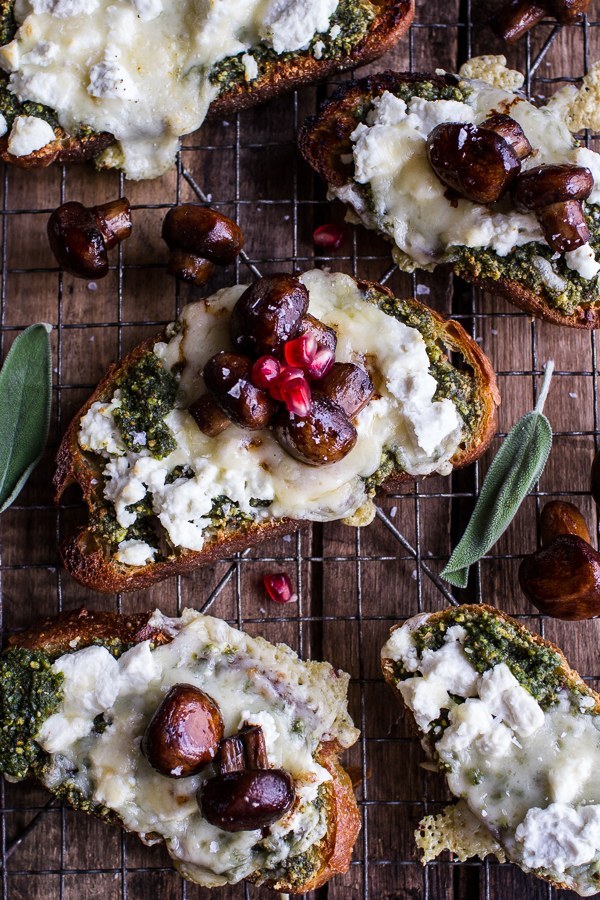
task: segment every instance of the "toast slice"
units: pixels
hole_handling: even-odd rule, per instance
[[[314,35],[308,48],[300,51],[277,53],[262,43],[252,48],[257,69],[249,80],[244,63],[244,52],[220,59],[211,69],[210,82],[219,89],[209,108],[209,119],[225,117],[306,83],[312,83],[339,72],[368,63],[390,49],[408,29],[414,17],[414,0],[341,0],[329,24],[338,30]],[[16,116],[33,116],[49,123],[54,130],[56,139],[37,150],[23,155],[14,155],[8,151],[8,136],[0,137],[0,158],[13,165],[25,168],[43,167],[54,163],[78,162],[95,158],[102,167],[119,167],[120,154],[111,150],[99,161],[98,156],[116,141],[109,132],[96,132],[82,121],[79,126],[66,129],[60,126],[55,110],[27,99],[22,103],[8,88],[9,75],[0,72],[0,111],[6,120],[9,132]],[[13,14],[14,0],[0,0],[0,46],[7,44],[14,38],[17,28]]]
[[[204,438],[186,409],[203,393],[202,367],[217,351],[230,348],[229,314],[245,286],[232,287],[188,306],[179,321],[137,348],[109,372],[69,426],[59,449],[55,485],[58,500],[70,485],[79,485],[88,508],[88,525],[60,548],[64,564],[76,581],[103,592],[139,589],[170,575],[181,573],[296,530],[311,521],[343,519],[354,525],[367,524],[376,513],[370,498],[378,492],[396,491],[405,482],[435,471],[446,473],[475,461],[489,444],[496,427],[496,413],[499,397],[493,370],[482,351],[457,322],[443,318],[415,300],[400,301],[381,285],[314,270],[299,277],[308,290],[311,310],[336,330],[343,329],[345,361],[359,360],[370,372],[377,394],[355,420],[358,436],[356,447],[340,462],[316,467],[294,460],[279,447],[270,428],[252,432],[233,426],[213,439]],[[171,396],[153,421],[135,425],[132,433],[178,435],[164,463],[159,463],[145,444],[128,453],[114,415],[124,391],[129,396],[132,379],[143,384],[142,396],[161,396],[166,384]],[[398,401],[388,383],[397,367],[414,365],[406,347],[419,354],[419,364],[409,379],[435,393],[424,409],[452,414],[447,438],[441,438],[434,421],[425,424],[425,444],[431,437],[435,446],[422,451],[412,430],[419,417],[408,401]],[[130,491],[133,476],[141,467],[162,465],[161,486],[138,487],[135,502]],[[210,513],[190,512],[199,491],[211,489]],[[186,496],[185,503],[174,512],[173,500],[164,494],[170,481]],[[201,440],[205,441],[193,460],[186,449]],[[138,562],[123,551],[129,548],[143,553]],[[145,413],[143,403],[131,412],[135,420]],[[220,469],[215,483],[214,469],[206,470],[207,458]],[[213,344],[202,345],[205,333]],[[215,497],[214,483],[222,485]],[[142,555],[155,548],[150,558]]]
[[[359,828],[359,815],[350,779],[338,761],[339,754],[355,742],[358,735],[346,710],[349,676],[325,663],[301,661],[290,648],[244,634],[223,621],[186,609],[180,618],[169,618],[157,612],[130,616],[83,610],[64,613],[13,639],[1,659],[0,710],[1,719],[0,770],[14,780],[32,777],[75,807],[138,834],[145,844],[164,843],[182,876],[209,887],[247,880],[295,894],[315,889],[337,873],[346,872]],[[228,832],[207,822],[195,794],[215,770],[212,762],[190,777],[168,777],[152,769],[140,749],[140,741],[152,715],[171,685],[187,683],[203,690],[219,705],[226,739],[245,724],[262,726],[270,766],[287,770],[294,779],[295,800],[292,809],[266,830]]]
[[[394,628],[381,654],[385,679],[402,699],[414,729],[422,739],[423,747],[445,777],[451,793],[459,799],[458,804],[422,821],[415,835],[426,861],[448,848],[462,859],[492,853],[561,888],[574,890],[582,896],[596,894],[600,888],[600,797],[598,728],[600,724],[600,697],[570,667],[561,650],[495,608],[482,605],[466,605],[417,616]]]
[[[556,324],[589,329],[600,326],[600,155],[579,146],[566,126],[563,97],[539,110],[517,94],[475,78],[462,78],[447,74],[412,74],[387,71],[341,87],[314,118],[309,118],[300,129],[299,144],[305,159],[328,185],[330,197],[340,199],[349,209],[349,218],[377,231],[393,243],[393,258],[403,270],[432,269],[441,264],[449,265],[455,274],[491,292],[501,294],[523,311]],[[579,164],[592,170],[595,188],[583,208],[592,237],[589,243],[569,254],[555,254],[543,238],[533,213],[518,212],[507,195],[491,207],[452,197],[433,171],[426,156],[426,136],[441,122],[482,122],[491,110],[507,113],[519,122],[535,151],[523,167],[545,162]],[[517,73],[502,69],[505,83]]]

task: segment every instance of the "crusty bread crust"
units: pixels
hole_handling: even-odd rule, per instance
[[[210,106],[209,118],[214,119],[233,114],[243,109],[263,102],[303,84],[316,82],[336,73],[370,62],[390,49],[408,29],[414,17],[415,0],[372,0],[378,11],[365,38],[349,52],[334,59],[317,59],[310,54],[299,53],[277,64],[270,65],[265,73],[251,82],[244,82],[220,93]],[[23,168],[45,167],[53,163],[82,162],[96,156],[104,149],[115,141],[112,135],[105,133],[78,138],[68,135],[61,129],[56,129],[57,140],[26,156],[17,157],[7,153],[8,137],[0,138],[0,158],[7,163]]]
[[[184,573],[199,566],[205,565],[275,537],[291,533],[311,523],[307,521],[281,519],[241,526],[235,532],[224,531],[209,539],[201,551],[179,550],[172,558],[138,567],[121,564],[108,556],[106,549],[88,527],[61,544],[61,556],[66,569],[79,582],[95,590],[108,593],[141,589],[172,575]],[[54,482],[57,502],[68,487],[75,484],[79,485],[88,508],[101,501],[103,484],[99,457],[82,452],[77,439],[81,420],[94,402],[107,400],[114,392],[115,380],[129,369],[158,341],[165,338],[162,333],[141,344],[117,365],[112,366],[89,399],[72,420],[59,447]],[[452,461],[455,468],[464,467],[478,458],[490,444],[497,427],[497,409],[500,399],[494,372],[489,361],[479,346],[455,320],[448,320],[414,300],[416,306],[430,312],[438,326],[439,339],[449,350],[459,352],[473,371],[477,395],[482,411],[477,431],[466,445],[458,450]],[[380,489],[383,494],[396,491],[402,484],[416,479],[406,473],[399,473],[389,477]],[[372,282],[358,281],[361,290],[374,289],[393,298],[391,290]]]
[[[560,670],[567,685],[580,689],[596,701],[594,711],[600,714],[600,693],[593,690],[569,664],[561,649],[549,641],[525,627],[506,613],[494,607],[484,604],[465,604],[459,607],[466,612],[477,613],[484,611],[511,625],[523,636],[536,645],[552,651],[557,654],[560,659]],[[384,678],[402,704],[411,729],[420,740],[428,755],[433,759],[433,746],[430,740],[419,729],[412,713],[404,704],[402,696],[395,683],[393,660],[382,658],[381,664]],[[451,608],[446,608],[433,613],[427,618],[427,622],[434,625],[446,617]],[[558,888],[568,890],[573,889],[570,885],[533,873],[538,877],[554,885]],[[390,633],[401,627],[405,623],[399,623],[391,628]],[[502,844],[499,835],[494,832],[493,837]],[[481,819],[483,825],[487,825],[485,821]]]
[[[379,96],[385,91],[395,92],[400,86],[427,82],[438,87],[457,85],[457,79],[451,75],[432,75],[386,71],[341,87],[324,105],[317,116],[308,118],[299,131],[299,146],[306,160],[326,183],[339,188],[350,182],[353,171],[353,163],[341,161],[351,153],[350,136],[363,112],[373,98]],[[550,295],[542,288],[533,288],[526,283],[507,279],[482,278],[474,271],[469,273],[463,264],[457,274],[485,290],[503,296],[520,309],[536,317],[564,326],[587,329],[600,328],[600,296],[598,308],[578,306],[572,315],[565,315],[552,306]],[[393,243],[389,236],[382,234],[386,239]]]
[[[151,612],[130,615],[90,610],[81,608],[47,619],[34,629],[11,637],[9,641],[10,647],[51,652],[68,652],[73,650],[73,641],[77,640],[77,649],[81,649],[98,640],[119,640],[129,644],[136,644],[149,639],[156,644],[169,643],[173,635],[150,622]],[[334,740],[319,745],[315,754],[317,761],[326,768],[333,778],[327,785],[325,802],[327,809],[328,830],[318,847],[319,869],[311,879],[302,884],[289,884],[284,881],[266,882],[268,886],[283,892],[297,894],[316,889],[337,874],[343,874],[349,868],[352,851],[360,829],[360,816],[349,775],[341,765],[339,755],[343,748]],[[127,830],[117,816],[107,819]],[[254,881],[261,881],[259,873]]]

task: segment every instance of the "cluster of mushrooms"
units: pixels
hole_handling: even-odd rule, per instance
[[[351,451],[357,441],[357,432],[353,420],[374,396],[374,387],[367,371],[358,364],[335,362],[336,332],[308,313],[309,297],[306,287],[296,277],[286,274],[276,274],[259,279],[246,289],[237,302],[230,317],[230,335],[234,350],[223,350],[212,357],[204,366],[203,375],[207,392],[188,408],[202,432],[213,438],[233,423],[245,429],[258,430],[271,426],[278,441],[290,455],[308,465],[321,466],[339,461]]]
[[[582,19],[590,3],[590,0],[512,0],[501,8],[491,21],[492,26],[498,35],[509,43],[514,43],[526,34],[530,29],[544,18],[553,16],[560,24],[574,24]]]
[[[509,192],[517,209],[535,212],[546,241],[555,252],[563,253],[577,249],[589,241],[591,235],[585,219],[582,203],[591,194],[594,184],[592,173],[585,167],[574,165],[541,165],[521,172],[521,163],[534,152],[518,121],[507,115],[496,112],[478,126],[461,123],[443,123],[434,128],[427,138],[428,159],[437,176],[451,191],[448,199],[464,198],[476,203],[493,204]]]
[[[267,828],[283,817],[293,806],[295,799],[294,780],[287,770],[270,768],[261,726],[246,725],[235,735],[224,739],[224,724],[218,704],[207,694],[192,684],[180,683],[170,689],[153,715],[142,738],[141,750],[152,767],[163,776],[176,779],[189,777],[197,774],[212,762],[217,772],[200,786],[197,797],[203,815],[209,823],[227,832],[235,832]]]

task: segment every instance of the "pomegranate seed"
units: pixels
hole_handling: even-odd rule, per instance
[[[311,332],[307,332],[299,337],[286,342],[284,346],[284,354],[286,362],[291,366],[298,366],[305,369],[312,361],[316,354],[318,349],[318,345],[316,337]]]
[[[301,418],[305,418],[310,411],[311,405],[311,391],[308,382],[304,378],[300,379],[295,379],[284,384],[280,387],[283,400],[289,412]]]
[[[292,592],[292,585],[290,579],[286,573],[274,573],[263,576],[263,583],[269,599],[277,603],[285,603],[297,601],[297,595]]]
[[[318,227],[313,234],[313,241],[316,246],[326,249],[334,250],[339,248],[345,239],[346,233],[345,229],[341,226],[330,223]]]
[[[317,352],[307,367],[306,371],[308,375],[316,380],[322,379],[329,371],[332,367],[335,361],[335,352],[326,348]]]
[[[278,360],[271,356],[265,355],[256,360],[252,368],[251,375],[251,380],[255,386],[264,389],[268,389],[272,383],[279,375],[281,370],[281,366]]]

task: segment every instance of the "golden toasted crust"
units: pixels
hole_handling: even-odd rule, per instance
[[[76,648],[81,649],[99,639],[109,641],[118,640],[131,645],[150,639],[155,643],[165,644],[170,642],[172,635],[149,622],[152,613],[148,612],[128,616],[116,613],[95,611],[82,608],[47,619],[34,629],[11,637],[9,646],[49,652],[68,652],[73,649],[73,642],[77,641]],[[349,775],[339,762],[339,755],[343,748],[335,740],[319,744],[314,757],[333,777],[327,785],[326,798],[328,830],[318,847],[319,869],[309,880],[301,884],[289,884],[284,881],[267,884],[280,891],[290,893],[304,893],[319,887],[335,875],[346,872],[350,864],[352,851],[360,829],[360,817]],[[116,816],[108,819],[114,824],[118,824],[127,830]],[[261,880],[259,872],[255,880]]]
[[[95,590],[108,593],[141,589],[172,575],[184,573],[199,566],[205,565],[275,537],[291,533],[308,525],[307,521],[280,519],[257,524],[252,523],[238,527],[235,532],[224,531],[209,539],[201,551],[181,550],[169,559],[134,567],[119,563],[108,556],[107,549],[87,527],[61,545],[61,554],[64,566],[77,581]],[[139,345],[118,365],[112,366],[89,399],[72,420],[59,447],[54,484],[57,502],[69,485],[78,484],[89,508],[102,501],[103,481],[99,458],[81,451],[77,438],[81,420],[94,402],[107,400],[114,392],[115,380],[133,366],[165,334],[160,334]],[[451,350],[460,352],[474,373],[478,398],[482,412],[477,432],[455,455],[452,461],[455,468],[466,466],[479,457],[488,446],[496,430],[497,410],[500,401],[495,375],[489,361],[478,345],[456,321],[446,319],[414,300],[416,306],[431,313],[438,324],[439,340]],[[383,494],[395,491],[404,483],[415,480],[412,476],[402,473],[390,477],[381,487]],[[374,289],[389,296],[394,296],[387,288],[372,282],[358,281],[361,290]]]
[[[370,62],[387,51],[399,40],[409,27],[414,17],[415,0],[372,0],[378,11],[365,38],[348,53],[334,59],[317,59],[311,55],[298,54],[270,66],[266,72],[251,82],[243,82],[219,94],[210,106],[209,118],[214,119],[229,115],[272,98],[303,84],[315,82],[334,74]],[[57,140],[38,151],[22,157],[15,157],[7,152],[8,137],[0,138],[0,158],[6,162],[22,168],[45,167],[54,162],[82,162],[96,156],[115,140],[113,136],[106,133],[78,138],[67,135],[62,129],[56,129]]]
[[[561,649],[549,641],[534,633],[504,612],[494,607],[484,604],[463,604],[460,609],[473,614],[486,612],[511,625],[523,636],[537,646],[550,650],[557,654],[560,659],[560,670],[567,684],[581,689],[588,695],[594,698],[596,702],[594,710],[600,713],[600,693],[593,690],[569,664]],[[396,686],[394,673],[393,660],[382,658],[381,664],[384,678],[404,706],[404,702],[401,694]],[[433,758],[432,745],[419,729],[410,710],[404,707],[411,729],[421,741],[422,745],[429,755]],[[427,622],[434,625],[445,618],[452,608],[446,608],[433,613],[427,618]],[[572,886],[534,873],[537,876],[561,889],[569,890]],[[401,627],[405,623],[399,623],[391,629],[390,633]],[[494,833],[494,838],[498,841],[498,836]]]
[[[323,106],[319,114],[306,120],[299,132],[299,146],[305,158],[311,166],[330,186],[341,187],[351,181],[354,164],[341,161],[351,155],[350,135],[372,99],[386,91],[395,92],[402,86],[427,82],[437,87],[456,85],[458,80],[452,75],[431,75],[386,71],[343,86]],[[543,288],[531,287],[526,283],[507,279],[480,278],[475,269],[469,273],[462,264],[457,274],[483,289],[503,296],[523,311],[556,324],[577,328],[592,329],[600,327],[600,308],[577,307],[572,315],[563,315],[551,305],[551,298]],[[385,238],[393,243],[388,235],[382,234]]]

